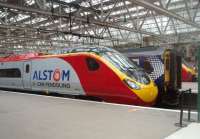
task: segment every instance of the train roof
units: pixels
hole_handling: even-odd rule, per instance
[[[72,53],[85,52],[89,52],[98,54],[104,52],[117,52],[117,51],[111,48],[106,47],[102,46],[87,46],[89,47],[83,46],[85,47],[79,47],[65,48],[61,50],[56,50],[50,51],[47,53],[52,54],[65,54]]]
[[[27,53],[25,54],[21,54],[15,55],[13,54],[9,56],[1,57],[0,58],[0,62],[7,62],[12,61],[27,60],[33,58],[38,57],[44,54],[40,53]]]
[[[23,54],[13,55],[2,57],[0,57],[0,62],[19,61],[22,60],[27,60],[41,57],[41,56],[45,57],[44,56],[56,55],[63,54],[78,53],[85,52],[89,52],[97,54],[104,52],[118,52],[113,49],[106,47],[100,46],[102,47],[98,46],[91,46],[89,47],[80,47],[68,48],[61,50],[56,50],[58,51],[54,50],[47,53],[48,54],[42,53],[29,53]]]
[[[127,55],[128,56],[149,56],[162,55],[164,53],[165,49],[166,48],[158,47],[147,47],[143,48],[132,48],[125,50],[120,51],[119,49],[119,51]]]

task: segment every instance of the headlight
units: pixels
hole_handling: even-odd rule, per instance
[[[136,83],[128,79],[125,79],[124,81],[130,88],[134,89],[139,90],[140,88]]]

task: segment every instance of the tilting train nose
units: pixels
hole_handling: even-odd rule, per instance
[[[158,91],[157,87],[153,82],[152,80],[151,83],[147,85],[141,85],[141,86],[140,90],[133,90],[134,93],[145,103],[153,103],[155,102],[158,95]]]

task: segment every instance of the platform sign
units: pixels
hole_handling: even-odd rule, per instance
[[[200,122],[200,45],[198,48],[198,55],[197,53],[198,59],[198,100],[197,104],[198,112],[198,122]]]

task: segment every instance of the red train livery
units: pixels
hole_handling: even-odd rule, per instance
[[[149,77],[143,70],[133,63],[120,53],[112,49],[104,47],[81,47],[77,48],[73,48],[69,49],[64,52],[66,54],[41,55],[36,53],[32,53],[12,56],[0,58],[0,88],[12,88],[16,89],[27,90],[51,92],[55,92],[65,94],[90,96],[99,98],[107,102],[149,106],[154,104],[156,100],[158,92],[157,88],[153,81]]]

